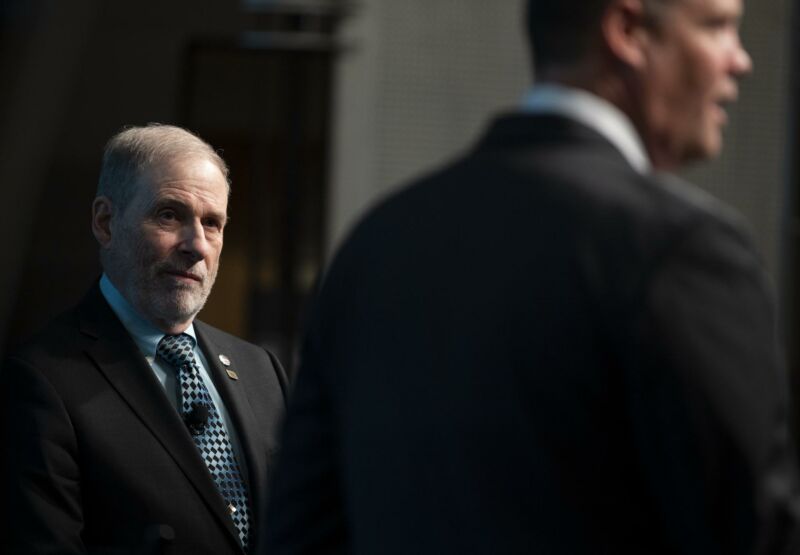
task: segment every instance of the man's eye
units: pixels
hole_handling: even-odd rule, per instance
[[[207,219],[203,220],[203,225],[208,228],[211,228],[216,230],[220,230],[222,226],[219,220],[213,219]]]
[[[735,30],[738,28],[738,24],[737,20],[727,17],[719,16],[721,17],[710,17],[704,21],[704,26],[709,29],[718,31],[725,30]]]
[[[171,209],[164,209],[166,210],[161,210],[158,214],[160,220],[165,221],[173,221],[177,219],[177,215],[175,211]]]

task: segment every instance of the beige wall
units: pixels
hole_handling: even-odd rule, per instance
[[[329,218],[330,244],[334,244],[364,207],[393,187],[427,169],[440,163],[471,144],[484,125],[489,114],[516,104],[530,82],[518,1],[488,2],[484,0],[366,0],[344,28],[343,39],[349,48],[340,59],[338,70],[338,93],[334,101],[334,123],[332,191]]]

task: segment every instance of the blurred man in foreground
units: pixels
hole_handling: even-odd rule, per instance
[[[792,523],[793,456],[787,437],[787,401],[770,288],[759,258],[737,215],[690,185],[662,172],[719,154],[727,105],[738,97],[737,81],[751,70],[751,60],[738,39],[741,0],[529,0],[529,22],[537,83],[518,112],[499,118],[469,154],[399,192],[367,215],[338,252],[320,290],[290,408],[268,521],[269,555],[325,553],[389,554],[740,554],[780,552]]]

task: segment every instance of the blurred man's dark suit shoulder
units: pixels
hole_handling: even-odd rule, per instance
[[[370,212],[345,242],[326,276],[317,301],[289,414],[269,524],[271,553],[512,553],[585,554],[750,553],[767,528],[780,544],[792,472],[778,466],[793,461],[786,435],[785,387],[768,281],[746,231],[732,211],[674,177],[637,172],[609,140],[584,125],[561,116],[518,114],[497,119],[477,147],[458,161],[402,190]]]

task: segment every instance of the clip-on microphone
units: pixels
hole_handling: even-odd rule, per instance
[[[192,404],[191,410],[184,415],[184,421],[190,432],[194,436],[199,435],[203,433],[208,422],[209,414],[209,408],[204,404],[196,402]]]

